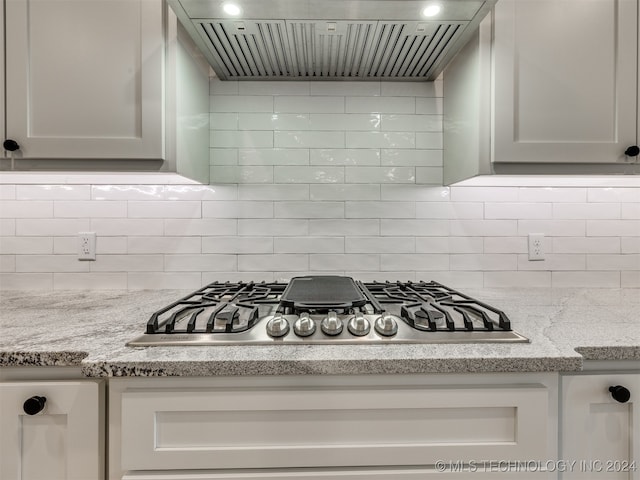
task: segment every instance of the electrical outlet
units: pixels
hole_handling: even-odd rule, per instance
[[[78,232],[78,260],[96,260],[96,232]]]
[[[532,233],[528,235],[528,257],[529,261],[537,261],[544,260],[544,233]]]

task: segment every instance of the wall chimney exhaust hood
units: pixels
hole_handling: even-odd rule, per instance
[[[497,0],[189,0],[168,0],[176,15],[199,47],[220,79],[225,80],[382,80],[427,81],[434,80],[470,37]]]

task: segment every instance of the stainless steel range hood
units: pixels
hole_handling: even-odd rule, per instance
[[[497,0],[228,0],[168,0],[174,11],[203,53],[220,79],[227,80],[402,80],[425,81],[434,80],[466,42]],[[422,12],[426,6],[435,4],[441,7],[436,17],[423,17]],[[224,12],[223,6],[231,1],[240,7],[240,15],[232,16]]]

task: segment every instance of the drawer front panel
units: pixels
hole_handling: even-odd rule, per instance
[[[514,387],[480,387],[458,388],[444,387],[379,389],[373,388],[347,389],[256,390],[250,389],[172,391],[168,390],[126,391],[122,398],[122,467],[133,470],[176,469],[249,468],[402,465],[428,465],[440,460],[494,460],[544,458],[547,454],[547,389],[538,384]]]

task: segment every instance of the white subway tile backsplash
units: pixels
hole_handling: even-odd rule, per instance
[[[241,166],[211,166],[210,175],[211,180],[217,183],[228,184],[255,183],[273,183],[274,179],[274,168],[271,166],[264,166],[245,165]]]
[[[90,219],[38,219],[36,220],[27,218],[25,219],[17,219],[15,226],[15,234],[27,236],[57,236],[76,235],[81,231],[91,231],[92,223]],[[127,224],[128,220],[119,219],[117,220],[101,220],[108,222],[119,222],[123,221]]]
[[[640,220],[623,220],[586,220],[586,236],[605,236],[628,237],[635,237],[640,236]]]
[[[238,231],[238,219],[223,219],[205,218],[203,219],[165,219],[163,224],[164,236],[222,236],[237,235]]]
[[[53,217],[53,201],[30,201],[8,200],[3,200],[0,206],[0,218],[14,218],[18,219],[27,218],[39,218],[43,219]]]
[[[251,95],[266,95],[270,96],[275,95],[310,95],[310,82],[297,81],[295,82],[269,81],[243,81],[238,83],[238,93],[241,95],[253,96]]]
[[[271,237],[240,237],[235,236],[231,237],[202,237],[202,253],[240,254],[274,253],[274,239]]]
[[[382,114],[381,117],[380,129],[383,131],[395,131],[418,132],[441,132],[443,129],[443,119],[441,115],[428,115],[406,114]]]
[[[346,131],[346,148],[385,148],[408,149],[412,149],[416,147],[416,134],[412,132],[384,132],[368,131],[366,132]]]
[[[212,202],[202,202],[202,218],[209,218],[273,218],[274,214],[274,207],[273,202],[263,201],[214,201]]]
[[[319,236],[342,235],[346,237],[351,236],[365,236],[380,235],[380,219],[331,219],[313,220],[309,220],[309,234],[313,236]]]
[[[315,201],[324,200],[344,201],[355,200],[365,201],[366,200],[380,200],[380,185],[358,184],[317,184],[315,185],[310,185],[310,198]]]
[[[425,272],[433,270],[437,271],[448,270],[450,267],[449,262],[450,256],[443,254],[382,254],[380,260],[380,269],[383,271],[391,270],[392,271],[420,271]]]
[[[91,197],[91,191],[89,185],[19,185],[13,186],[15,193],[15,199],[20,200],[89,200]]]
[[[145,237],[127,237],[127,253],[132,254],[157,254],[161,253],[168,254],[176,254],[201,253],[201,241],[200,237],[192,236],[161,236],[155,237],[147,236]]]
[[[210,81],[210,137],[209,162],[212,186],[133,173],[123,176],[87,173],[68,179],[68,174],[14,174],[0,178],[0,288],[47,289],[175,288],[192,290],[212,281],[282,281],[298,275],[317,274],[351,275],[362,280],[435,280],[456,288],[479,287],[640,287],[640,190],[636,187],[595,187],[565,179],[549,186],[443,186],[443,82],[223,82],[215,78]],[[97,232],[97,261],[77,261],[77,233],[83,231]],[[545,233],[545,261],[530,262],[527,254],[529,233]]]
[[[310,149],[310,165],[345,166],[373,166],[380,165],[380,149]]]
[[[310,198],[309,185],[298,185],[288,184],[286,185],[273,184],[269,185],[238,185],[238,200],[307,200]]]
[[[376,236],[372,237],[349,237],[345,239],[345,253],[391,253],[395,254],[412,253],[416,253],[415,238],[411,237],[383,237]]]
[[[415,183],[415,168],[411,167],[370,167],[345,167],[346,177],[346,182],[351,183],[380,184],[389,183],[410,184]]]
[[[374,97],[368,97],[346,96],[345,113],[386,113],[415,114],[415,99],[413,96],[401,97],[386,96]]]
[[[621,244],[621,248],[620,253],[626,254],[635,253],[640,253],[640,237],[620,237]],[[613,252],[616,253],[618,252]]]
[[[210,98],[210,112],[214,113],[225,112],[233,113],[240,112],[274,112],[274,96],[256,96],[212,95]]]
[[[621,211],[620,204],[602,203],[558,203],[553,205],[553,218],[562,219],[616,219],[621,218]]]
[[[555,272],[551,272],[552,283],[552,287],[557,288],[577,287],[582,288],[619,288],[621,284],[621,277],[620,272],[600,271],[587,272],[583,271],[566,272],[564,271],[559,271]]]
[[[414,202],[386,202],[376,201],[372,202],[362,201],[348,201],[346,204],[346,218],[416,218],[416,207]]]
[[[309,150],[293,148],[283,149],[278,148],[276,149],[239,149],[238,154],[238,163],[241,165],[278,165],[282,166],[291,165],[309,165]]]
[[[58,218],[122,218],[127,216],[127,202],[123,201],[54,201],[54,216]]]
[[[240,113],[238,121],[238,130],[309,130],[311,127],[308,114],[265,113]]]
[[[54,253],[53,246],[53,237],[30,237],[0,236],[0,254],[4,255],[9,254],[50,254]]]
[[[311,91],[311,95],[322,95],[345,96],[379,96],[381,93],[381,84],[378,82],[344,82],[322,81],[315,81],[310,84]]]
[[[345,98],[342,96],[274,96],[274,112],[279,113],[345,113]],[[372,111],[367,110],[366,114]]]
[[[273,131],[274,139],[274,146],[278,148],[344,148],[345,144],[345,136],[344,132],[317,131]]]
[[[236,270],[237,262],[237,255],[210,254],[201,254],[197,255],[164,255],[164,272],[185,272],[192,271],[196,272],[209,271],[229,271]]]
[[[270,131],[250,130],[227,131],[223,130],[212,130],[210,133],[210,143],[218,148],[240,148],[244,147],[249,148],[253,147],[258,148],[270,148],[274,146],[274,132]]]
[[[202,203],[194,201],[130,201],[128,204],[128,218],[202,218]]]
[[[316,237],[311,236],[307,237],[278,237],[274,238],[274,252],[279,254],[286,253],[310,254],[331,253],[345,253],[345,239],[342,237]]]
[[[380,165],[399,166],[434,167],[442,167],[443,157],[442,150],[407,149],[381,149]],[[437,170],[443,170],[440,168]]]
[[[369,270],[380,271],[380,256],[367,254],[311,254],[309,257],[309,267],[311,270],[322,271]]]
[[[308,184],[325,183],[345,183],[345,172],[343,167],[321,166],[315,166],[303,167],[295,166],[285,167],[279,166],[274,168],[274,179],[276,183],[304,183]]]
[[[259,236],[303,236],[309,234],[309,220],[291,219],[238,219],[238,235]]]
[[[485,203],[484,212],[485,210],[485,218],[490,219],[549,219],[553,218],[552,213],[552,204],[548,203],[515,203],[502,202],[498,203]]]
[[[343,202],[315,201],[309,201],[305,202],[275,202],[275,218],[298,218],[302,219],[325,218],[345,218],[345,206]]]
[[[0,276],[0,290],[38,290],[42,291],[53,290],[53,273],[2,273]]]

